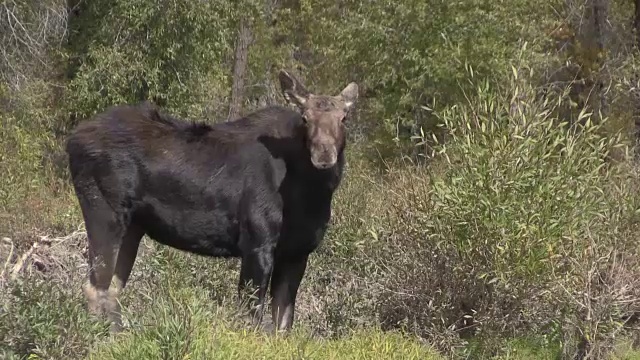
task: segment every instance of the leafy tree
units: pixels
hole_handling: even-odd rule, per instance
[[[87,3],[72,25],[73,32],[70,46],[74,60],[80,65],[71,71],[69,99],[70,110],[78,116],[85,117],[114,104],[135,102],[146,99],[152,99],[166,106],[168,110],[181,114],[201,115],[216,112],[221,104],[216,103],[225,97],[229,76],[228,55],[233,43],[234,14],[239,10],[226,1],[216,0],[201,2],[185,1],[110,0]]]
[[[393,2],[374,0],[365,2],[350,0],[335,2],[299,0],[281,14],[289,23],[304,27],[304,37],[298,35],[298,45],[314,54],[306,69],[313,83],[331,90],[347,79],[358,81],[362,86],[367,108],[362,118],[371,119],[371,126],[384,125],[378,135],[388,140],[404,132],[404,139],[418,132],[419,126],[432,131],[437,120],[424,108],[435,104],[447,105],[464,100],[463,90],[470,86],[464,79],[465,64],[472,65],[475,70],[485,76],[500,78],[505,76],[508,62],[519,52],[525,42],[532,42],[529,46],[530,62],[536,62],[542,58],[544,41],[539,41],[545,27],[553,17],[549,16],[558,0],[538,2],[520,1],[500,2],[479,0],[458,2],[444,1],[403,0]]]

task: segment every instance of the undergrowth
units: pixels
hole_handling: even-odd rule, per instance
[[[89,359],[205,359],[244,359],[258,356],[264,359],[302,358],[307,359],[367,359],[380,357],[387,359],[442,359],[434,350],[397,334],[383,334],[375,330],[358,331],[345,338],[338,340],[330,340],[314,339],[311,334],[303,329],[298,329],[286,336],[273,336],[239,327],[234,323],[229,322],[230,315],[207,300],[207,292],[199,288],[165,289],[147,311],[138,317],[138,323],[124,335],[102,343],[90,354]]]
[[[560,347],[563,358],[602,358],[609,354],[619,338],[636,336],[637,330],[633,319],[640,309],[638,250],[636,238],[638,219],[638,184],[636,170],[629,160],[627,146],[618,135],[604,130],[609,120],[583,110],[577,122],[570,123],[559,117],[557,109],[566,99],[563,94],[540,97],[525,79],[515,76],[510,83],[497,86],[478,80],[477,91],[469,96],[469,103],[456,105],[438,113],[448,136],[435,147],[432,167],[406,165],[391,172],[391,183],[385,184],[391,209],[387,214],[385,245],[371,255],[386,271],[381,280],[386,288],[379,304],[382,324],[390,328],[404,328],[427,338],[442,350],[471,354],[467,339],[484,339],[482,358],[499,353],[506,335],[520,337],[538,333],[547,347]],[[614,150],[621,161],[610,158]]]

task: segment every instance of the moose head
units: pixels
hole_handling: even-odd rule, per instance
[[[317,95],[311,93],[293,76],[282,69],[279,74],[281,89],[286,100],[297,107],[300,111],[306,127],[306,141],[311,157],[312,164],[319,169],[327,169],[333,167],[337,162],[339,152],[343,149],[345,142],[345,119],[358,97],[358,84],[351,82],[337,96]]]

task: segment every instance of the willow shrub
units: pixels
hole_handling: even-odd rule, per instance
[[[381,296],[380,313],[384,325],[410,328],[443,347],[455,347],[458,334],[489,339],[528,334],[541,335],[547,345],[559,345],[565,355],[581,352],[595,356],[608,350],[615,337],[629,331],[624,317],[637,311],[638,251],[633,235],[637,204],[635,176],[626,158],[626,146],[619,135],[605,132],[607,120],[583,110],[579,122],[571,124],[558,117],[555,110],[566,99],[541,96],[515,71],[511,81],[495,88],[485,81],[480,82],[466,104],[454,105],[436,115],[442,120],[446,136],[436,147],[433,166],[395,171],[393,185],[394,209],[391,213],[386,247],[381,250],[381,260],[389,269],[384,282],[388,293]],[[611,161],[613,151],[621,161]]]

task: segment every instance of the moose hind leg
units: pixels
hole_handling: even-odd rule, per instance
[[[272,311],[272,315],[273,321],[277,330],[290,330],[293,324],[294,318],[295,304],[297,293],[307,265],[308,256],[303,257],[295,260],[283,259],[276,259],[276,261],[271,281]]]
[[[114,274],[112,284],[118,292],[120,291],[125,287],[130,275],[136,259],[139,246],[144,233],[144,231],[138,226],[131,224],[128,228],[122,240],[119,250]]]
[[[100,192],[95,187],[92,192],[90,187],[84,189],[87,191],[79,196],[80,204],[84,219],[88,240],[89,281],[84,285],[83,289],[88,302],[89,312],[100,315],[106,315],[110,320],[114,319],[114,313],[117,309],[115,297],[109,291],[114,273],[119,250],[123,235],[126,230],[123,217],[118,215],[105,200]]]
[[[122,240],[119,250],[109,293],[109,301],[113,304],[114,310],[112,313],[112,319],[114,322],[114,330],[120,330],[122,324],[120,303],[118,299],[122,291],[126,285],[133,267],[144,231],[138,226],[131,224],[128,228]]]

